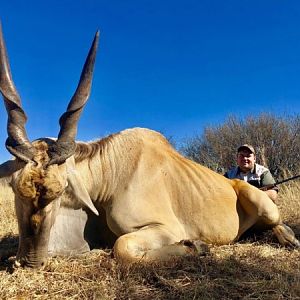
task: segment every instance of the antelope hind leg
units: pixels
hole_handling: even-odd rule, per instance
[[[286,225],[284,224],[279,224],[275,226],[272,229],[277,238],[279,242],[282,246],[287,246],[293,248],[300,248],[300,243],[298,239],[296,238],[294,233],[292,229]]]
[[[235,190],[236,190],[239,200],[239,202],[248,215],[255,219],[258,223],[263,225],[267,228],[271,228],[276,236],[279,242],[282,246],[286,246],[294,248],[300,248],[300,242],[296,238],[294,233],[291,228],[286,225],[282,223],[279,211],[277,205],[263,192],[249,185],[242,181],[233,181]]]

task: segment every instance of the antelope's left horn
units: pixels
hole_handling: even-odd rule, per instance
[[[25,124],[27,120],[26,114],[22,108],[21,103],[20,97],[13,82],[12,78],[7,54],[4,40],[3,36],[1,22],[0,25],[0,91],[3,97],[6,109],[8,116],[7,129],[8,137],[6,141],[6,147],[11,154],[20,159],[26,162],[32,161],[34,154],[34,149],[27,136],[25,128]]]
[[[61,116],[59,121],[60,125],[60,131],[56,142],[50,150],[50,155],[51,159],[48,165],[55,164],[60,164],[64,162],[67,158],[74,154],[76,146],[75,141],[76,136],[77,132],[78,121],[82,112],[84,106],[89,98],[91,87],[94,67],[99,38],[99,31],[97,31],[94,38],[92,45],[90,49],[82,71],[80,79],[76,90],[69,104],[68,103],[67,111]]]

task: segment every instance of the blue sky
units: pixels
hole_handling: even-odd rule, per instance
[[[162,132],[179,142],[200,132],[204,126],[222,123],[231,113],[241,117],[268,111],[277,114],[299,114],[300,107],[300,1],[231,1],[123,0],[54,0],[50,1],[12,0],[2,1],[0,14],[14,81],[21,96],[23,107],[28,115],[27,132],[30,139],[46,136],[56,137],[59,130],[58,119],[65,109],[77,85],[83,63],[96,30],[101,30],[100,46],[96,62],[92,92],[79,124],[78,140],[92,140],[123,129],[137,126],[151,128]],[[4,146],[6,135],[6,111],[0,104],[0,163],[10,157]]]

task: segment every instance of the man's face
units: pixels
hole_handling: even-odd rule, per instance
[[[240,151],[239,151],[237,155],[237,163],[240,168],[242,172],[247,172],[251,171],[254,167],[255,163],[255,156],[250,150],[244,149]]]

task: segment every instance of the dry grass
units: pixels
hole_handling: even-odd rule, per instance
[[[105,251],[99,250],[77,257],[51,258],[47,267],[43,270],[36,271],[25,269],[18,269],[12,272],[11,261],[17,250],[17,226],[13,208],[12,192],[7,188],[0,187],[0,299],[300,299],[300,251],[281,248],[268,232],[260,236],[253,236],[237,244],[219,247],[212,247],[210,253],[205,256],[197,257],[179,258],[167,263],[147,265],[138,264],[125,268],[119,266],[111,256],[109,250]],[[279,206],[284,219],[294,230],[297,236],[300,237],[300,203],[297,198],[300,192],[300,185],[293,183],[293,185],[281,187]]]
[[[0,236],[17,234],[18,229],[15,215],[14,210],[14,200],[13,202],[14,197],[13,192],[10,186],[3,181],[4,182],[0,182],[0,232]]]

